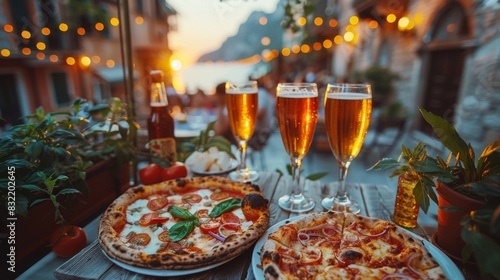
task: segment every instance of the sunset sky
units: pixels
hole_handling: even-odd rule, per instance
[[[169,32],[169,44],[174,53],[174,58],[180,59],[185,67],[195,62],[202,54],[218,49],[227,37],[231,36],[237,33],[239,27],[248,17],[252,11],[258,10],[270,13],[275,11],[278,0],[226,0],[221,2],[220,0],[166,0],[178,12],[177,19],[177,31]]]

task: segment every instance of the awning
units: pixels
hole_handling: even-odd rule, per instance
[[[112,85],[114,84],[123,83],[124,81],[124,69],[122,66],[118,65],[112,68],[104,67],[97,68],[93,71],[97,76],[101,78],[107,82]],[[137,71],[133,70],[133,76],[134,80],[138,79],[138,75]]]

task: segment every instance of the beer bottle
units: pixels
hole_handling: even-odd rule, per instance
[[[150,73],[151,78],[150,97],[151,95],[150,106],[150,112],[147,123],[148,127],[149,146],[151,157],[151,162],[158,163],[165,167],[173,165],[176,161],[176,143],[174,133],[174,121],[170,113],[165,86],[163,80],[163,72],[160,70],[152,70]]]

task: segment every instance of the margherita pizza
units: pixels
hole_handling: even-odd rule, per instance
[[[236,256],[249,247],[267,230],[269,219],[268,201],[263,197],[256,186],[237,182],[221,177],[208,177],[186,178],[167,181],[159,184],[135,187],[128,190],[111,204],[102,216],[99,227],[99,244],[109,257],[124,263],[143,268],[179,270],[197,268],[220,262]]]
[[[418,241],[403,229],[388,221],[356,215],[330,211],[322,213],[312,214],[293,222],[283,225],[271,234],[262,248],[260,255],[264,274],[266,279],[435,279],[446,279],[444,272],[425,247],[422,242]]]

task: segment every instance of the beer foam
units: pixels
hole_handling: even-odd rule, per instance
[[[340,93],[328,93],[328,98],[331,99],[353,100],[358,100],[371,99],[372,97],[371,95],[363,93],[342,93],[338,92]]]
[[[254,89],[228,89],[227,91],[226,89],[226,94],[257,94],[257,91]]]
[[[319,95],[315,92],[311,91],[283,91],[278,94],[278,97],[291,98],[297,98],[312,97],[316,97]]]

